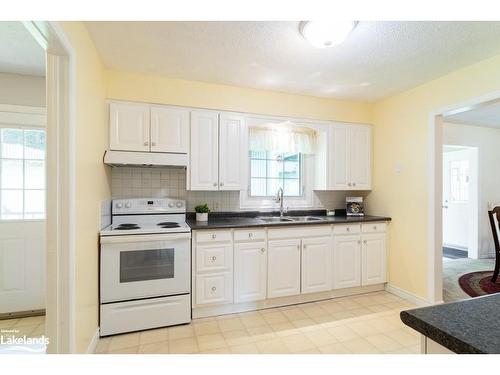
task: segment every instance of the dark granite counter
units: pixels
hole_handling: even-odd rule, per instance
[[[258,217],[267,216],[280,216],[275,213],[263,213],[254,211],[250,212],[236,212],[210,213],[208,222],[196,222],[194,213],[188,214],[186,222],[190,226],[192,230],[205,229],[239,228],[250,227],[268,227],[283,226],[306,225],[341,224],[354,223],[375,222],[386,221],[390,221],[392,218],[377,216],[352,217],[340,216],[326,216],[325,210],[314,210],[312,211],[293,211],[288,213],[287,216],[313,216],[321,219],[321,220],[305,222],[304,221],[274,222],[271,223],[258,219]]]
[[[485,354],[500,353],[500,294],[494,294],[456,302],[404,311],[400,314],[401,319],[405,324],[443,346],[456,353],[465,354],[481,353]]]

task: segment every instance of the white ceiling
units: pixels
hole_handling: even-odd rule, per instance
[[[298,32],[298,22],[273,22],[269,21],[247,22],[177,22],[86,22],[87,27],[107,68],[187,79],[272,90],[308,95],[346,99],[375,100],[389,96],[475,62],[500,53],[500,22],[360,22],[343,44],[329,49],[317,49],[308,44]]]
[[[447,116],[443,119],[448,122],[465,124],[500,128],[500,102],[482,105],[474,109],[449,116]]]
[[[21,22],[13,21],[0,21],[0,72],[5,73],[13,73],[26,75],[45,76],[45,52],[26,29]]]

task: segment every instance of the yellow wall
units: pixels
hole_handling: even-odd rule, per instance
[[[100,222],[100,201],[110,198],[109,172],[102,162],[103,151],[108,147],[108,135],[107,114],[105,103],[104,68],[86,29],[81,22],[61,22],[62,28],[75,51],[76,59],[76,83],[75,87],[76,99],[76,260],[76,292],[75,309],[76,351],[80,353],[85,352],[98,326],[98,234]]]
[[[107,70],[106,74],[107,80],[107,97],[113,99],[177,105],[274,115],[355,122],[370,122],[370,103],[335,100],[308,96],[294,95],[276,92],[200,82],[175,79],[164,77]]]
[[[393,217],[390,232],[389,279],[392,284],[424,298],[427,298],[427,264],[428,186],[427,164],[428,146],[428,117],[430,112],[457,103],[500,89],[500,55],[470,66],[374,104],[373,110],[374,136],[374,153],[373,190],[367,200],[367,205],[372,212]],[[396,167],[399,163],[404,168],[400,173],[396,173]]]

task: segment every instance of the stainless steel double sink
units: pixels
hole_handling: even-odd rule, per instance
[[[264,216],[262,217],[258,217],[256,218],[260,220],[267,223],[271,223],[302,222],[308,222],[325,221],[321,218],[320,218],[312,216],[286,216],[280,217],[270,216],[268,217]]]

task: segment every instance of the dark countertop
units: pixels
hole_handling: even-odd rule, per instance
[[[299,222],[283,222],[269,223],[258,219],[257,216],[279,216],[274,213],[246,212],[236,212],[210,213],[208,222],[196,222],[194,214],[188,214],[186,222],[192,230],[203,229],[237,228],[250,227],[268,227],[283,226],[306,225],[338,224],[372,222],[388,221],[392,218],[377,216],[352,217],[340,216],[326,216],[325,210],[316,210],[312,211],[297,211],[289,212],[286,216],[314,216],[322,219],[321,221]]]
[[[494,294],[456,302],[409,310],[401,312],[400,317],[405,324],[452,351],[456,353],[465,354],[481,353],[486,354],[500,353],[500,294]]]

